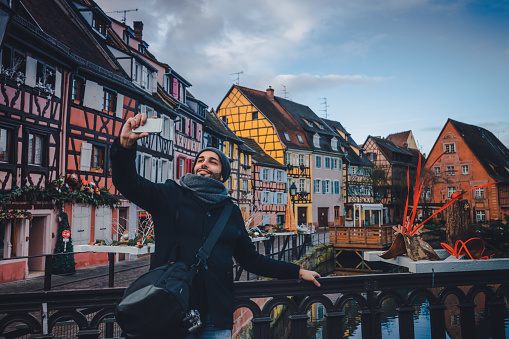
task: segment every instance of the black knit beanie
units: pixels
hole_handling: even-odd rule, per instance
[[[194,171],[194,167],[200,154],[204,152],[205,151],[211,151],[217,154],[219,157],[221,164],[222,169],[221,174],[224,183],[229,178],[231,170],[230,162],[228,158],[223,152],[216,148],[212,147],[208,147],[203,149],[196,155],[196,156],[193,163],[193,173]]]

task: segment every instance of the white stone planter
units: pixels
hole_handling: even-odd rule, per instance
[[[391,259],[384,259],[378,256],[385,251],[374,251],[364,252],[364,260],[371,262],[384,262],[400,266],[407,267],[411,273],[427,273],[471,271],[494,270],[503,270],[509,268],[509,258],[495,258],[487,260],[477,260],[463,259],[462,255],[458,259],[454,256],[452,256],[445,250],[436,249],[435,252],[444,260],[436,261],[425,260],[413,261],[406,255],[401,255]]]
[[[155,244],[148,246],[144,246],[140,248],[133,246],[118,246],[96,245],[74,245],[73,247],[75,252],[91,252],[114,253],[122,253],[126,254],[139,255],[151,253],[154,253],[155,249]]]

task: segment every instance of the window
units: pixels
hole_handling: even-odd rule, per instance
[[[43,165],[43,158],[44,140],[43,136],[35,134],[29,133],[28,136],[28,163],[34,165]]]
[[[163,115],[162,117],[163,121],[163,130],[161,136],[166,139],[173,140],[172,129],[173,131],[173,121],[167,116]]]
[[[483,210],[476,210],[476,221],[479,222],[484,222],[486,219],[485,211]]]
[[[103,112],[115,112],[116,110],[116,93],[106,88],[103,88],[103,99],[102,97],[103,102],[103,106],[102,108]]]
[[[304,155],[300,154],[298,160],[299,158],[299,166],[304,166],[305,164],[305,160]]]
[[[317,168],[321,168],[321,156],[316,155],[315,158],[315,167]]]
[[[316,133],[313,137],[313,143],[314,147],[320,148],[320,136],[317,134]]]
[[[263,181],[270,181],[270,169],[266,168],[262,168],[260,171],[260,180]]]
[[[484,199],[485,197],[484,192],[484,188],[476,188],[475,191],[475,199]]]
[[[434,173],[435,175],[439,175],[441,172],[441,168],[439,167],[435,167],[434,169]]]
[[[338,149],[338,138],[337,140],[334,136],[331,140],[331,147],[332,149],[337,151]]]
[[[242,185],[241,190],[243,191],[247,191],[248,189],[248,180],[242,179],[241,178]]]
[[[323,180],[322,183],[322,192],[323,194],[327,194],[331,193],[331,181],[329,180]]]
[[[72,100],[77,104],[82,105],[83,103],[85,84],[84,79],[78,76],[73,76],[72,87]]]
[[[177,122],[177,131],[181,133],[185,133],[185,129],[186,119],[187,118],[181,117],[180,118]]]
[[[259,112],[255,111],[253,112],[252,113],[252,120],[257,120],[258,118],[258,113]]]
[[[305,185],[305,179],[299,179],[299,191],[302,192],[306,192]]]
[[[141,65],[137,63],[135,63],[134,73],[134,77],[133,78],[134,82],[138,83],[140,82],[141,70]]]
[[[313,191],[315,193],[321,193],[321,179],[316,179],[314,180]]]
[[[356,185],[350,185],[349,188],[349,195],[354,196],[358,196],[359,194],[359,187]]]
[[[431,191],[429,187],[425,187],[423,191],[423,198],[430,198],[431,196]]]
[[[453,193],[457,192],[456,191],[456,188],[454,187],[448,187],[447,190],[448,198],[451,198]]]
[[[286,132],[284,132],[284,136],[287,142],[290,142],[290,138],[288,133]]]
[[[22,53],[10,47],[11,46],[4,45],[1,51],[2,58],[1,60],[1,64],[3,68],[4,72],[1,73],[5,74],[7,71],[10,77],[14,78],[20,75],[25,75],[26,67],[26,56]]]
[[[284,193],[282,192],[277,192],[276,195],[276,204],[278,205],[282,205],[286,204],[284,202]]]
[[[330,169],[331,167],[331,158],[329,157],[324,157],[325,163],[325,167],[326,169]]]
[[[469,173],[469,166],[467,165],[463,165],[462,168],[462,175],[468,175]]]
[[[0,162],[11,162],[12,160],[12,134],[11,130],[0,128]]]
[[[50,66],[40,61],[37,61],[36,80],[36,86],[41,88],[50,89],[55,89],[55,84],[56,74],[55,67]]]
[[[271,202],[271,192],[269,191],[262,191],[261,194],[260,199],[260,203],[264,205],[270,204]]]
[[[377,159],[377,154],[375,153],[368,153],[366,154],[368,158],[368,159],[372,161],[376,161]]]
[[[446,169],[447,171],[447,175],[450,176],[454,176],[455,174],[455,166],[447,166]]]
[[[285,172],[278,170],[275,171],[276,175],[276,182],[280,182],[280,183],[284,181],[284,178],[283,173]]]
[[[285,215],[277,215],[277,224],[280,225],[284,225],[285,223]]]
[[[339,165],[340,159],[338,158],[332,158],[331,161],[331,169],[336,170],[334,169],[339,169]]]
[[[446,144],[444,145],[446,153],[454,153],[455,151],[455,144],[451,143],[452,144]]]
[[[92,148],[91,164],[90,167],[96,169],[104,169],[104,148],[102,147],[93,145]]]
[[[358,167],[356,166],[350,166],[348,170],[349,174],[350,175],[354,176],[358,175]]]
[[[300,134],[297,134],[297,138],[300,144],[304,144],[302,137]]]

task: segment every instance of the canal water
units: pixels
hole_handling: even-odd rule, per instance
[[[422,300],[417,299],[414,305],[414,331],[416,339],[431,339],[430,322],[430,313],[428,309],[429,304],[423,296]],[[399,325],[397,309],[397,305],[395,301],[388,299],[382,305],[382,338],[399,338]],[[458,301],[456,297],[452,295],[446,298],[445,304],[447,308],[445,311],[446,334],[446,338],[451,339],[461,339],[461,334]],[[308,311],[309,318],[308,323],[308,338],[315,339],[323,339],[328,338],[326,331],[326,311],[322,305],[317,305]],[[344,335],[347,338],[358,339],[362,338],[360,309],[354,301],[346,305],[344,310],[345,312]],[[482,339],[486,339],[490,338],[489,331],[489,320],[485,318],[485,312],[484,307],[476,307],[475,311],[476,331],[476,338]],[[335,266],[325,262],[323,266],[316,268],[321,274],[338,275],[347,275],[352,273],[339,272],[331,273]],[[381,264],[370,268],[382,273],[395,272],[399,269],[391,264],[379,263]],[[285,332],[284,328],[288,325],[288,318],[279,323],[280,330],[273,332],[273,338],[281,338],[281,334]],[[475,304],[479,305],[484,305],[483,294],[476,296]],[[507,316],[505,321],[506,337],[509,338],[509,319]],[[333,302],[337,296],[330,296]],[[409,291],[400,291],[404,295]],[[346,261],[341,264],[349,265]]]

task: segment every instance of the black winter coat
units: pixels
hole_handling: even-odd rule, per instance
[[[206,205],[190,191],[170,180],[163,184],[156,184],[138,175],[135,168],[136,146],[128,149],[121,146],[117,137],[111,148],[112,174],[114,185],[125,197],[151,214],[154,222],[156,246],[152,268],[163,265],[167,262],[174,247],[178,244],[178,259],[189,265],[196,263],[196,254],[219,217],[224,204]],[[249,237],[239,208],[234,206],[230,217],[207,262],[208,269],[202,269],[194,279],[193,286],[195,295],[206,298],[204,304],[214,326],[221,329],[231,329],[233,325],[233,309],[234,297],[232,269],[234,257],[244,269],[261,276],[284,279],[298,279],[300,266],[271,259],[259,254]],[[224,203],[234,203],[228,199]]]

